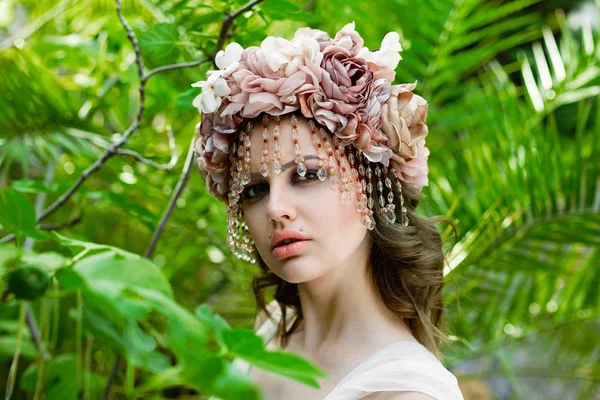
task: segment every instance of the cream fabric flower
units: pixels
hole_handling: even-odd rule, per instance
[[[210,75],[207,81],[200,81],[192,84],[191,87],[198,87],[202,89],[202,93],[195,97],[192,104],[203,113],[213,113],[219,108],[222,102],[222,98],[230,94],[230,90],[225,79],[222,78],[218,72]]]

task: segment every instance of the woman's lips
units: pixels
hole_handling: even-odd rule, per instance
[[[308,244],[309,244],[310,240],[300,240],[302,241],[297,241],[290,243],[286,245],[282,245],[274,248],[272,251],[273,256],[279,259],[283,259],[298,255],[304,251]]]

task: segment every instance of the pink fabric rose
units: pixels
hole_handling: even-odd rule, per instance
[[[425,139],[423,138],[416,143],[415,148],[416,155],[408,161],[403,158],[397,159],[394,154],[391,164],[396,171],[401,181],[420,192],[424,186],[428,186],[428,175],[429,171],[427,162],[430,151],[425,145]]]
[[[373,75],[364,60],[353,56],[351,51],[333,44],[324,49],[324,56],[320,68],[308,67],[315,77],[320,76],[320,86],[318,91],[300,97],[301,112],[307,117],[313,117],[321,124],[327,126],[331,132],[341,132],[345,128],[348,121],[346,116],[361,110],[365,107],[372,94]],[[347,134],[346,139],[350,140]]]
[[[392,86],[390,98],[382,105],[382,124],[381,128],[383,132],[389,139],[389,145],[394,152],[394,156],[398,161],[402,158],[410,159],[416,156],[417,150],[417,143],[428,134],[428,128],[426,124],[426,120],[428,111],[428,104],[423,98],[413,93],[416,83]]]

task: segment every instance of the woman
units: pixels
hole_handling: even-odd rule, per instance
[[[351,23],[344,27],[332,40],[325,32],[302,27],[291,41],[268,36],[259,47],[243,48],[234,42],[216,56],[218,71],[209,71],[208,80],[192,85],[204,89],[194,102],[203,115],[196,146],[199,167],[210,191],[229,206],[228,242],[236,256],[259,265],[261,272],[252,283],[259,309],[256,328],[272,349],[286,349],[306,357],[328,373],[318,390],[276,375],[251,368],[250,376],[263,389],[267,399],[463,399],[454,376],[438,360],[440,345],[444,339],[442,317],[443,256],[440,237],[434,222],[414,214],[421,190],[427,183],[427,159],[429,152],[425,146],[427,102],[412,92],[415,84],[391,85],[401,49],[397,32],[385,36],[379,51],[369,52]],[[265,291],[275,290],[274,301],[266,306]]]

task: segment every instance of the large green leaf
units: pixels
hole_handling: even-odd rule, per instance
[[[6,233],[13,233],[22,236],[29,236],[38,239],[44,239],[47,237],[46,233],[36,229],[37,223],[35,210],[26,197],[10,189],[5,189],[0,191],[0,226]]]

